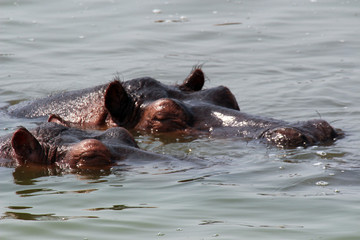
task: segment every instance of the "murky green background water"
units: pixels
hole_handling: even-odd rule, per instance
[[[292,121],[322,117],[344,131],[347,136],[330,146],[291,150],[269,149],[256,142],[245,142],[238,139],[197,139],[175,143],[168,143],[149,136],[138,136],[139,145],[146,150],[189,157],[187,161],[135,163],[112,171],[86,175],[68,174],[50,176],[22,169],[0,168],[0,239],[256,239],[359,239],[360,201],[360,129],[359,84],[360,70],[360,0],[339,1],[335,0],[251,1],[220,0],[198,1],[179,0],[159,1],[76,0],[56,1],[25,0],[21,1],[0,0],[0,107],[6,107],[23,100],[46,96],[54,92],[83,88],[109,82],[116,73],[124,80],[144,76],[150,76],[169,84],[182,82],[194,64],[202,64],[208,79],[205,86],[227,85],[236,96],[242,111]],[[34,122],[10,118],[0,113],[0,135],[11,133],[20,125],[32,127]]]

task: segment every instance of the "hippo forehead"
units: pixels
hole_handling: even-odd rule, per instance
[[[114,128],[110,128],[103,132],[101,132],[95,136],[92,137],[105,143],[111,143],[112,145],[123,144],[133,147],[137,147],[137,146],[134,139],[130,133],[125,129],[121,127],[112,127]]]
[[[105,145],[110,144],[112,145],[121,144],[133,147],[137,146],[131,134],[125,129],[121,127],[116,127],[108,129],[105,131],[100,131],[94,130],[90,131],[86,131],[79,129],[74,128],[70,128],[54,123],[44,123],[32,131],[31,131],[34,136],[38,139],[38,141],[50,147],[55,147],[59,149],[66,150],[74,144],[86,139],[96,139],[104,143]]]
[[[76,143],[84,139],[92,138],[95,132],[85,131],[79,129],[73,128],[69,128],[59,124],[50,122],[42,124],[30,132],[38,139],[38,141],[46,143],[50,145],[59,145]]]
[[[41,142],[45,142],[51,144],[55,144],[62,136],[66,134],[69,128],[66,127],[55,123],[47,122],[49,123],[44,123],[39,126],[30,132]]]
[[[165,85],[158,81],[152,78],[146,77],[144,78],[139,78],[128,81],[123,83],[125,89],[127,93],[133,97],[135,101],[140,105],[144,104],[146,105],[153,101],[164,98],[170,98],[188,102],[193,101],[193,105],[194,104],[202,102],[205,103],[209,103],[220,106],[225,105],[224,107],[229,107],[238,110],[239,108],[236,101],[235,97],[227,87],[221,86],[201,90],[197,91],[184,91],[180,90],[178,86]],[[226,103],[230,102],[230,104]]]
[[[136,101],[140,101],[144,102],[149,101],[153,101],[162,98],[167,98],[171,96],[180,97],[183,95],[179,90],[172,86],[168,86],[152,78],[146,77],[142,78],[138,78],[123,83],[127,93],[131,95]]]

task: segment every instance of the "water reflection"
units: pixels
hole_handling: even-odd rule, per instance
[[[56,175],[60,176],[62,174],[60,170],[56,168],[46,167],[23,166],[18,166],[20,167],[16,167],[13,173],[14,181],[15,184],[22,185],[34,185],[39,181],[36,179],[45,176],[49,176]]]
[[[101,179],[102,177],[107,176],[111,174],[111,169],[96,169],[72,170],[68,170],[66,171],[56,167],[52,167],[30,166],[20,166],[16,167],[13,173],[14,183],[20,185],[36,185],[39,180],[39,178],[43,177],[52,176],[62,176],[65,174],[74,174],[81,180],[90,180],[97,181]]]
[[[8,206],[7,208],[14,210],[18,210],[29,209],[33,207],[23,206]]]
[[[145,206],[135,206],[119,205],[114,205],[111,207],[101,207],[97,208],[87,209],[86,210],[91,211],[95,211],[112,210],[121,210],[133,208],[155,208],[157,207]]]
[[[43,189],[39,188],[41,189],[30,189],[19,191],[18,191],[15,193],[21,197],[29,197],[45,195],[60,194],[69,194],[78,193],[82,194],[85,193],[89,193],[99,190],[97,189],[87,189],[71,191],[56,191],[52,189],[48,189],[44,188]]]
[[[57,216],[54,214],[34,214],[22,212],[12,212],[8,211],[10,212],[5,212],[3,216],[0,217],[0,220],[9,219],[23,220],[30,221],[64,221],[72,219],[85,218],[99,218],[96,216]]]
[[[235,225],[244,227],[255,228],[279,228],[283,229],[287,228],[288,229],[292,228],[293,229],[304,228],[304,226],[300,225],[285,225],[287,224],[281,225],[276,225],[264,224],[258,225],[245,223],[227,222],[216,220],[203,220],[197,225],[211,225],[216,224],[231,225]]]

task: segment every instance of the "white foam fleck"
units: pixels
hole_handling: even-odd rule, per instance
[[[325,181],[320,181],[316,182],[316,185],[319,186],[325,186],[329,185],[329,183]]]
[[[162,10],[160,9],[154,9],[151,11],[155,14],[159,14],[162,13]]]

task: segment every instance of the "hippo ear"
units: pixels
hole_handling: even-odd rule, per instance
[[[54,114],[51,114],[48,119],[48,122],[52,122],[56,123],[60,125],[62,125],[66,127],[70,127],[70,124],[64,120],[58,115]]]
[[[19,165],[23,165],[27,163],[41,163],[43,159],[42,159],[44,155],[43,150],[40,144],[34,136],[26,129],[22,127],[16,131],[13,135],[11,142],[12,147],[14,151],[16,160]]]
[[[112,119],[117,125],[122,126],[128,124],[129,120],[134,113],[133,113],[135,105],[131,97],[127,93],[119,81],[115,80],[115,81],[111,82],[106,90],[105,95],[105,106],[112,118]]]
[[[202,88],[204,84],[205,78],[203,71],[199,67],[195,67],[189,75],[184,81],[182,85],[179,86],[180,89],[184,91],[200,91]]]

